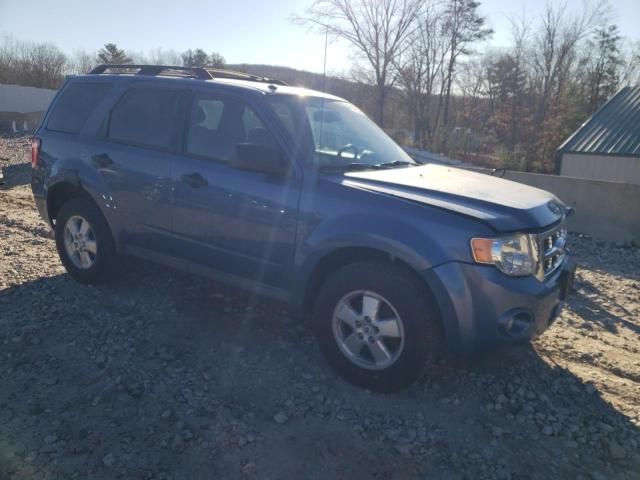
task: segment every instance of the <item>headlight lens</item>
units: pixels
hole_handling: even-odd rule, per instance
[[[538,260],[538,251],[536,242],[532,236],[527,234],[516,234],[497,238],[473,238],[471,241],[471,247],[474,259],[477,263],[486,264],[492,264],[507,275],[516,276],[522,276],[534,274],[536,272]]]

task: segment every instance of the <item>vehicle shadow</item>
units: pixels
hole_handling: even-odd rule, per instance
[[[78,285],[66,275],[46,277],[0,290],[0,470],[12,478],[185,478],[375,478],[396,479],[429,478],[638,478],[640,433],[631,420],[605,401],[597,390],[529,347],[505,349],[480,356],[456,366],[440,365],[416,385],[392,395],[379,395],[348,385],[326,367],[307,328],[294,322],[284,306],[201,279],[132,261],[118,282],[92,287]]]
[[[640,335],[640,323],[635,323],[629,319],[633,318],[632,312],[618,301],[603,291],[594,283],[581,275],[578,275],[573,293],[575,300],[569,303],[569,308],[585,321],[586,324],[593,323],[597,324],[612,333],[618,333],[620,327],[624,327],[635,333]],[[602,298],[606,299],[606,304],[599,301]]]
[[[10,164],[5,166],[1,166],[2,172],[0,184],[0,189],[8,189],[30,183],[31,175],[31,167],[29,163],[22,163],[18,164]]]
[[[603,242],[590,239],[579,239],[573,238],[569,241],[572,246],[571,253],[577,261],[580,268],[592,272],[613,275],[620,278],[635,281],[640,281],[640,274],[635,267],[635,262],[633,259],[638,257],[640,252],[637,246],[629,246],[617,247],[616,244],[609,242]]]

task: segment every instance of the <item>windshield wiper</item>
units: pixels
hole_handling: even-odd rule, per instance
[[[319,166],[323,170],[338,170],[342,171],[359,170],[375,170],[387,168],[389,167],[386,167],[374,164],[369,164],[363,163],[354,162],[346,164],[330,164]]]
[[[381,168],[393,168],[403,166],[409,166],[418,165],[417,163],[413,163],[404,161],[392,161],[394,162],[390,162],[378,164],[377,163],[376,167]]]

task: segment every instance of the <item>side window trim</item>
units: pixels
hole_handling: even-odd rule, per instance
[[[103,140],[120,145],[128,146],[172,154],[176,154],[180,153],[179,143],[180,137],[180,125],[183,125],[186,120],[184,113],[185,92],[189,89],[162,85],[151,85],[136,82],[127,86],[116,101],[112,105],[108,112]],[[128,93],[135,90],[169,90],[178,92],[178,104],[176,114],[178,117],[182,116],[182,121],[178,123],[178,127],[173,129],[171,143],[169,147],[162,147],[155,145],[150,145],[137,142],[132,142],[114,138],[110,136],[112,116],[114,111],[120,104]]]

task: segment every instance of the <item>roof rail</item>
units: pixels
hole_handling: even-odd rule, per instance
[[[230,70],[213,68],[203,67],[213,78],[223,78],[241,80],[251,81],[263,83],[268,83],[276,85],[286,86],[288,84],[283,81],[260,76],[247,73]]]
[[[155,76],[163,74],[167,75],[176,74],[182,74],[204,80],[209,80],[214,77],[206,71],[208,70],[201,67],[168,66],[164,65],[150,65],[128,64],[102,64],[93,69],[89,74],[100,74],[104,73],[108,70],[125,70],[125,72],[107,72],[110,73],[132,73],[131,70],[138,70],[137,75],[148,75]]]
[[[116,64],[102,64],[93,69],[89,74],[101,74],[105,73],[116,74],[131,74],[156,76],[164,74],[164,75],[187,76],[203,80],[210,80],[216,78],[221,78],[243,80],[284,86],[288,85],[283,81],[235,71],[222,69],[203,67],[170,66],[162,65],[117,64]],[[135,70],[139,70],[136,72],[131,72]]]

